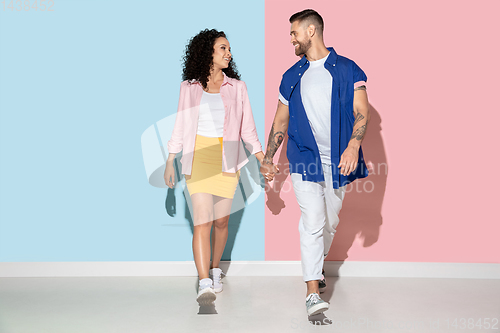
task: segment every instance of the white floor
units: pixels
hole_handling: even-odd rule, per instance
[[[405,278],[327,278],[328,290],[321,296],[331,304],[330,309],[323,315],[308,319],[305,309],[305,286],[300,277],[245,277],[233,276],[224,278],[224,291],[219,294],[214,307],[200,308],[195,300],[197,279],[192,277],[145,277],[41,278],[0,278],[0,333],[60,333],[139,332],[144,333],[169,332],[411,332],[500,332],[500,280]]]

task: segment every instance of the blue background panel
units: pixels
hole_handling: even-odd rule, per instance
[[[153,187],[148,184],[141,152],[141,134],[157,121],[176,112],[181,78],[181,60],[187,40],[206,27],[223,30],[227,33],[238,69],[247,85],[260,139],[264,141],[264,1],[215,6],[204,1],[175,2],[165,1],[56,1],[51,11],[0,11],[0,261],[109,261],[192,260],[191,229],[184,212],[185,201],[180,191],[176,190],[177,215],[170,217],[165,210],[166,190]],[[223,258],[235,260],[264,260],[264,194],[229,222],[233,240]]]

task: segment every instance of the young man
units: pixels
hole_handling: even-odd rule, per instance
[[[319,297],[320,289],[327,288],[322,272],[324,260],[328,253],[339,221],[339,214],[345,192],[345,186],[356,179],[366,177],[368,173],[362,154],[361,145],[369,119],[369,110],[365,84],[367,79],[365,73],[350,59],[337,55],[334,49],[325,47],[323,39],[324,20],[315,10],[307,9],[291,16],[291,42],[295,47],[295,54],[302,58],[284,73],[280,86],[278,107],[269,136],[267,149],[261,170],[266,180],[271,181],[278,170],[273,163],[273,157],[281,143],[287,130],[289,139],[287,149],[291,178],[297,200],[301,210],[299,225],[303,278],[307,285],[306,304],[308,315],[314,315],[327,311],[329,304]]]

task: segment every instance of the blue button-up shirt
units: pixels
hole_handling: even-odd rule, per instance
[[[353,114],[354,82],[366,81],[367,77],[361,68],[353,61],[337,54],[333,48],[328,48],[330,53],[324,65],[332,76],[331,127],[331,164],[333,179],[333,188],[339,188],[359,178],[368,177],[368,171],[364,161],[362,149],[359,149],[358,165],[355,171],[347,176],[341,175],[338,167],[342,153],[347,147],[351,137],[355,118]],[[290,173],[300,173],[304,181],[320,182],[325,181],[318,147],[308,120],[302,101],[300,90],[301,78],[309,66],[309,62],[305,56],[283,74],[279,90],[281,95],[289,102],[288,106],[290,117],[288,129],[288,135],[287,156],[289,161]]]

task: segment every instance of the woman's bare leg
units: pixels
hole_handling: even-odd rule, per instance
[[[218,268],[227,241],[228,235],[228,223],[230,211],[231,209],[232,199],[214,196],[214,227],[212,233],[212,262],[209,268]]]
[[[213,195],[206,193],[196,193],[191,196],[193,211],[193,222],[194,226],[193,237],[193,256],[200,280],[209,277],[210,259],[211,250],[210,247],[210,234],[214,217],[214,204]]]

